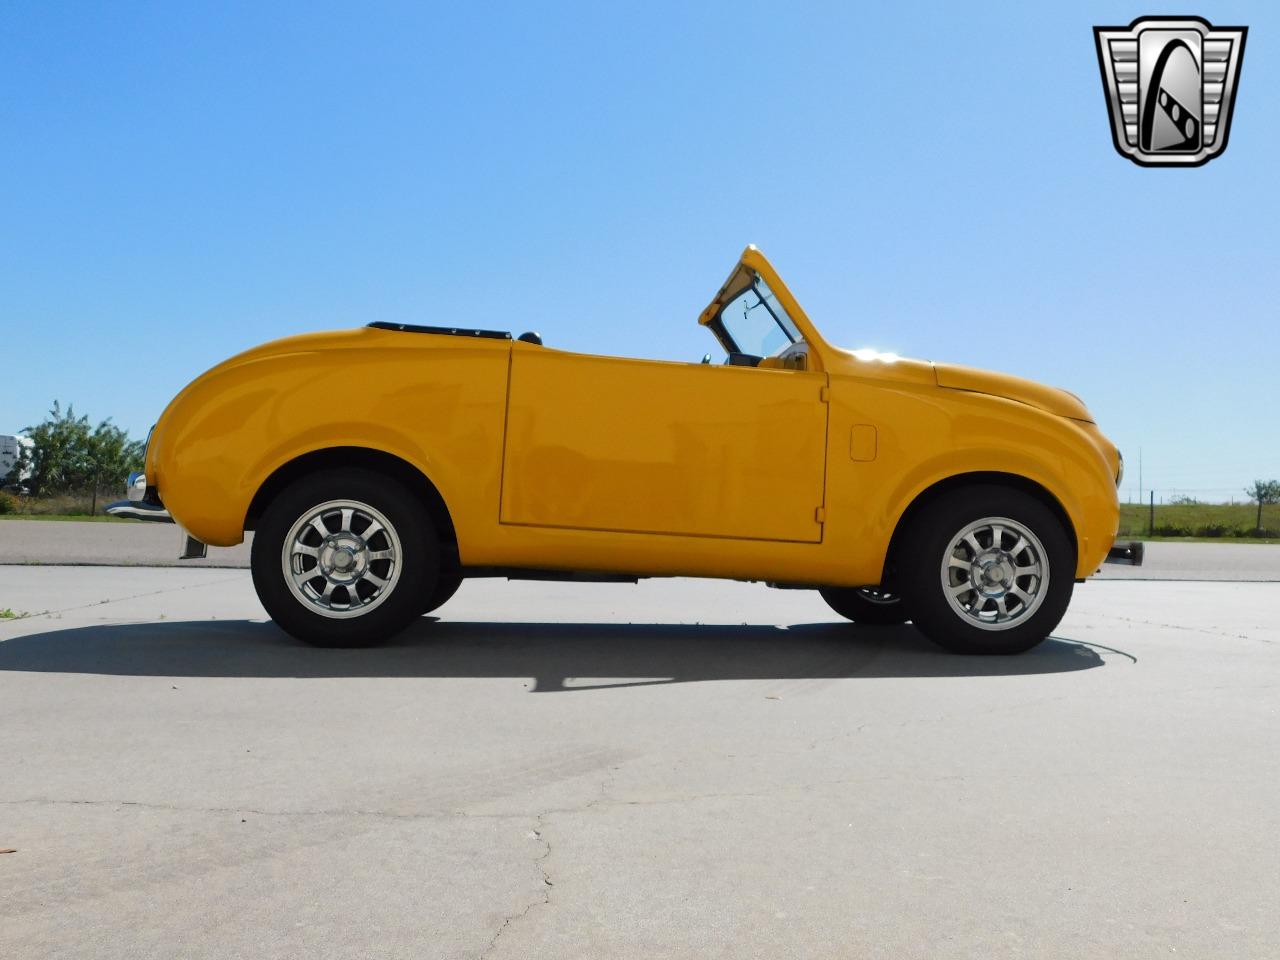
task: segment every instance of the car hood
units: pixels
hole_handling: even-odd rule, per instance
[[[1026,404],[1066,418],[1093,423],[1093,418],[1084,403],[1075,395],[1067,391],[1015,376],[945,363],[934,363],[934,368],[938,387],[968,391],[1006,398]]]
[[[1080,399],[1070,392],[1011,375],[951,364],[912,359],[870,349],[847,349],[837,349],[833,359],[835,371],[859,377],[920,384],[984,394],[1012,400],[1067,418],[1090,423],[1094,422],[1093,417]]]

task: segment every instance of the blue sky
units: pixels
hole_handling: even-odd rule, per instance
[[[7,362],[0,378],[0,433],[36,422],[55,398],[142,435],[177,389],[218,360],[269,338],[378,320],[540,330],[549,345],[589,352],[695,360],[714,346],[694,320],[748,241],[767,251],[820,328],[835,342],[1015,372],[1079,392],[1130,459],[1132,489],[1141,446],[1146,485],[1225,499],[1254,477],[1280,477],[1280,430],[1275,411],[1280,358],[1280,10],[1266,4],[1200,3],[1190,10],[1109,3],[966,4],[510,4],[10,3],[0,6],[0,323]],[[1139,169],[1113,152],[1090,27],[1185,11],[1251,29],[1228,151],[1194,170]]]

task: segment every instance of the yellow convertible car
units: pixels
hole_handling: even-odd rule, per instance
[[[954,652],[1015,653],[1037,644],[1060,623],[1076,583],[1108,559],[1141,562],[1141,545],[1115,546],[1122,458],[1075,395],[1011,376],[833,346],[822,337],[761,252],[749,246],[699,320],[726,354],[723,364],[664,362],[586,355],[544,347],[538,335],[375,322],[360,329],[297,336],[257,347],[216,366],[185,388],[170,404],[149,436],[144,471],[129,478],[126,499],[107,508],[114,515],[175,521],[184,530],[184,557],[204,556],[205,545],[234,546],[253,530],[252,574],[260,600],[275,622],[299,639],[326,646],[372,645],[447,602],[463,578],[497,576],[599,581],[671,576],[731,578],[818,591],[838,614],[862,624],[912,623]]]

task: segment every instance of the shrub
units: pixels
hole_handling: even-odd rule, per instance
[[[1187,537],[1193,535],[1192,529],[1186,526],[1171,524],[1157,524],[1154,528],[1153,535],[1164,537]]]
[[[1222,524],[1214,523],[1197,528],[1195,535],[1200,537],[1213,538],[1218,538],[1228,536],[1241,536],[1241,531],[1233,527],[1228,527]]]
[[[6,492],[0,492],[0,515],[20,513],[20,505],[16,496]]]

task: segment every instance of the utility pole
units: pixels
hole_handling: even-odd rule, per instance
[[[1149,525],[1148,536],[1154,536],[1154,491],[1150,491],[1149,494],[1150,498],[1149,505]]]
[[[1139,482],[1138,501],[1140,504],[1143,497],[1143,462],[1142,447],[1140,446],[1139,451],[1138,476]]]

